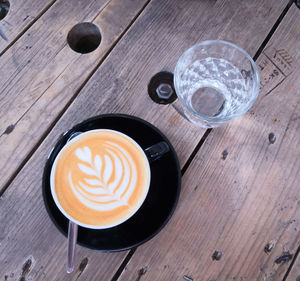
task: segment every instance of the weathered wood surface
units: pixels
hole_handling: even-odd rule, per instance
[[[171,109],[167,115],[165,106],[153,105],[152,101],[146,96],[146,86],[151,76],[163,69],[172,71],[180,54],[191,45],[201,40],[215,38],[231,40],[240,45],[253,55],[287,2],[286,1],[254,2],[250,4],[244,4],[229,2],[202,1],[198,4],[188,5],[177,3],[172,5],[168,2],[155,4],[151,11],[151,16],[145,16],[139,27],[134,27],[135,34],[131,33],[131,42],[123,48],[124,44],[119,48],[120,52],[112,59],[115,69],[107,67],[107,71],[99,74],[106,78],[101,80],[101,84],[95,79],[93,89],[97,102],[91,109],[89,114],[81,115],[77,114],[77,121],[100,112],[110,112],[112,107],[106,104],[99,109],[105,102],[98,97],[107,91],[121,97],[128,91],[144,93],[140,99],[145,108],[160,108],[159,113],[155,115],[148,112],[149,120],[166,128],[172,128],[173,132],[168,133],[177,135],[175,142],[181,142],[181,135],[176,132],[182,123],[178,121],[178,115]],[[47,18],[43,17],[44,23],[34,25],[28,32],[29,35],[37,33],[32,28],[38,29],[49,25],[53,20],[53,13],[57,12],[54,18],[56,25],[62,26],[62,30],[53,33],[53,39],[47,39],[48,44],[37,43],[30,49],[25,49],[36,41],[32,38],[28,40],[27,32],[18,45],[12,47],[21,54],[13,56],[23,58],[25,53],[25,63],[31,58],[31,64],[36,65],[37,69],[28,72],[27,66],[21,67],[20,81],[16,83],[12,81],[14,75],[7,74],[9,87],[1,94],[6,96],[2,102],[1,113],[1,129],[3,133],[8,127],[14,129],[8,134],[3,134],[0,138],[0,146],[3,151],[0,167],[0,190],[4,186],[28,157],[60,113],[66,106],[76,91],[85,80],[91,69],[98,63],[110,44],[105,44],[105,36],[114,28],[116,23],[123,22],[124,17],[118,17],[111,25],[110,16],[116,14],[108,6],[103,12],[107,11],[106,16],[99,15],[99,23],[104,37],[99,50],[87,55],[81,56],[70,50],[68,46],[63,45],[67,33],[73,24],[83,19],[77,19],[77,15],[71,20],[65,19],[63,11],[70,8],[71,4],[64,7],[59,1],[48,11]],[[189,124],[184,126],[189,133],[193,143],[191,147],[186,143],[187,150],[178,151],[182,154],[183,163],[191,150],[200,139],[205,130],[197,130]],[[50,58],[44,59],[38,58],[35,62],[32,57],[36,51],[32,48],[42,48],[43,52],[49,52]],[[135,107],[140,107],[135,95],[131,95],[132,101],[128,102],[133,113]],[[215,17],[210,18],[202,11],[214,6]],[[1,59],[0,64],[12,65],[12,54],[9,54],[6,61]],[[126,104],[118,106],[115,104],[115,110],[127,112]],[[73,7],[71,13],[83,14]],[[114,9],[121,9],[115,0]],[[53,60],[50,53],[57,54]],[[83,20],[89,20],[93,16],[88,16]],[[252,17],[256,17],[258,21],[253,22]],[[120,98],[112,103],[122,102]],[[132,81],[130,86],[127,81]],[[192,13],[196,9],[197,13]],[[59,46],[58,42],[64,46]],[[109,97],[108,93],[104,96]],[[199,9],[201,14],[199,18]]]
[[[121,35],[147,1],[146,0],[122,1],[113,0],[91,1],[79,1],[75,6],[73,2],[63,0],[55,3],[43,17],[33,26],[8,50],[0,60],[0,87],[1,91],[0,108],[0,145],[1,149],[0,176],[0,194],[3,187],[34,148],[50,126],[73,97],[81,86],[88,78],[116,41]],[[74,52],[66,43],[67,34],[74,24],[84,21],[93,21],[101,29],[102,41],[98,49],[89,54],[82,55]]]
[[[149,243],[139,247],[121,275],[120,280],[144,280],[184,280],[184,276],[197,280],[252,280],[263,281],[282,280],[299,246],[300,236],[300,189],[299,185],[300,175],[300,94],[299,90],[300,56],[298,51],[300,32],[300,11],[293,5],[258,60],[258,65],[273,65],[261,69],[262,81],[265,81],[258,100],[249,113],[225,126],[212,131],[197,154],[183,178],[183,190],[177,211],[165,230]],[[295,264],[288,280],[299,281],[299,259]],[[216,250],[222,251],[223,255],[219,261],[213,260],[212,256]],[[274,133],[276,139],[273,144],[269,139],[269,133]],[[281,79],[276,78],[277,71],[282,75]],[[225,160],[223,154],[225,149],[228,153]],[[270,61],[264,63],[267,56]],[[269,90],[271,82],[273,90]]]
[[[4,19],[0,21],[0,27],[7,39],[7,41],[0,38],[0,54],[19,36],[21,36],[24,31],[28,28],[42,15],[53,5],[56,0],[39,1],[33,0],[23,1],[11,0],[10,3],[10,8],[8,13]]]
[[[84,119],[97,114],[111,112],[120,112],[132,114],[142,117],[158,126],[170,139],[178,152],[181,164],[184,164],[205,131],[196,128],[179,116],[172,106],[160,106],[153,103],[146,93],[147,84],[153,74],[163,69],[172,71],[179,56],[186,48],[200,40],[211,38],[217,38],[231,40],[243,47],[253,56],[285,6],[286,2],[270,1],[262,3],[258,0],[250,3],[227,1],[189,1],[188,5],[180,1],[156,1],[152,0],[144,11],[99,68],[71,105],[2,196],[0,207],[0,225],[1,229],[0,260],[4,262],[0,269],[0,276],[7,276],[9,281],[12,274],[19,278],[24,264],[30,258],[33,262],[26,277],[36,280],[76,280],[91,280],[96,277],[101,280],[110,280],[127,253],[107,254],[94,253],[79,247],[77,265],[88,256],[88,265],[81,274],[78,270],[72,275],[66,276],[65,271],[66,239],[57,231],[50,221],[44,209],[41,194],[41,180],[44,163],[48,153],[60,134]],[[45,114],[59,105],[56,101],[40,98],[34,106],[39,104],[37,116],[48,125]],[[170,234],[167,228],[148,245],[169,234],[169,240],[175,239],[177,235]],[[40,128],[31,127],[36,131],[42,131],[43,125],[39,122]],[[185,189],[182,198],[190,194]],[[172,222],[179,223],[175,217]],[[181,204],[179,208],[187,207]],[[187,262],[191,258],[186,256]],[[256,21],[252,22],[255,15]]]
[[[286,191],[281,193],[278,201],[274,205],[274,212],[279,212],[272,222],[277,227],[268,233],[267,239],[276,242],[274,249],[269,255],[269,259],[265,263],[262,269],[262,280],[272,280],[281,281],[285,275],[287,270],[295,255],[300,244],[300,188],[299,183],[300,177],[299,164],[300,148],[299,150],[300,128],[300,98],[299,87],[300,61],[300,53],[294,50],[299,47],[300,29],[300,11],[294,4],[287,14],[267,47],[264,51],[264,53],[274,65],[284,78],[279,83],[274,85],[275,89],[270,92],[266,92],[266,102],[271,95],[281,95],[278,106],[279,114],[285,114],[288,119],[286,126],[282,125],[279,128],[271,126],[274,133],[282,135],[282,145],[275,160],[282,170],[276,176],[277,181],[273,180],[274,188],[273,186],[274,193],[279,193],[281,189]],[[272,80],[276,74],[274,71],[270,73],[268,80]],[[268,107],[272,107],[276,100],[270,100]],[[274,116],[272,121],[276,123],[282,121]],[[286,108],[279,105],[286,102],[290,105]],[[281,155],[284,153],[287,154],[282,162]],[[297,272],[296,266],[292,272]],[[280,226],[281,224],[281,230],[277,231]],[[285,256],[290,257],[283,260]],[[298,267],[298,276],[300,273]],[[278,129],[278,133],[274,131]]]

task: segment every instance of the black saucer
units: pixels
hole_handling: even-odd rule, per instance
[[[181,186],[181,173],[178,159],[175,151],[168,139],[155,127],[149,123],[139,118],[127,115],[115,114],[107,114],[98,116],[87,120],[77,125],[67,132],[57,143],[50,155],[45,166],[43,178],[43,195],[45,206],[50,217],[59,230],[67,237],[68,220],[62,214],[56,206],[52,198],[50,190],[50,173],[52,165],[56,156],[65,144],[72,133],[104,128],[117,130],[131,137],[144,149],[161,141],[167,142],[170,148],[170,151],[151,164],[151,183],[149,191],[145,201],[137,213],[128,220],[117,226],[108,229],[98,230],[93,230],[78,226],[78,244],[91,249],[106,252],[110,252],[126,250],[138,246],[154,237],[166,224],[174,212],[179,197]]]

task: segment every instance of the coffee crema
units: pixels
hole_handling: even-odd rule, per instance
[[[78,224],[85,227],[98,229],[111,227],[119,224],[123,222],[133,215],[140,207],[145,199],[150,185],[150,168],[146,155],[136,142],[124,134],[116,131],[103,129],[85,132],[74,138],[60,151],[54,162],[51,172],[50,182],[52,195],[56,204],[66,217]]]

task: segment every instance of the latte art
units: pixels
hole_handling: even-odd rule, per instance
[[[134,214],[139,208],[143,202],[148,192],[150,181],[150,170],[148,161],[143,151],[136,142],[127,136],[119,132],[110,130],[93,130],[81,134],[70,141],[61,151],[55,159],[51,172],[51,193],[56,204],[65,216],[81,226],[100,229],[110,227],[118,224],[126,220]]]
[[[78,166],[83,173],[87,175],[87,178],[84,178],[84,182],[79,181],[78,184],[73,184],[71,172],[69,174],[69,183],[78,200],[79,200],[86,206],[96,210],[111,210],[123,205],[128,205],[128,200],[136,187],[137,171],[134,161],[128,152],[116,144],[111,142],[104,142],[105,153],[102,157],[98,154],[93,158],[91,150],[86,146],[82,149],[78,148],[76,151],[76,156],[86,164],[78,163]]]

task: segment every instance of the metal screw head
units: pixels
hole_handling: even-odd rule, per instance
[[[159,98],[164,99],[168,99],[172,96],[173,92],[173,90],[171,86],[171,85],[164,83],[161,84],[156,88],[156,92]]]
[[[270,133],[268,139],[269,137],[269,142],[270,144],[274,144],[276,140],[276,138],[275,134],[272,132]]]
[[[272,241],[268,242],[265,247],[264,250],[264,252],[268,254],[269,253],[270,253],[275,246],[275,242],[276,243],[273,239]]]
[[[157,73],[150,79],[150,80],[148,84],[148,93],[150,97],[155,103],[167,105],[172,103],[176,100],[177,96],[175,91],[173,81],[175,76],[171,73],[166,71],[162,71]]]
[[[213,253],[212,258],[214,260],[219,261],[222,257],[223,254],[222,251],[217,250]]]

